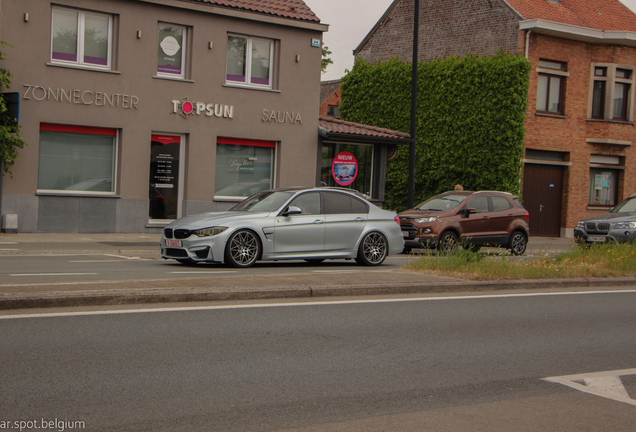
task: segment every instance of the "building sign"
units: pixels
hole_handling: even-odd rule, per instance
[[[191,115],[204,115],[208,117],[216,117],[233,119],[234,113],[234,106],[219,104],[190,101],[186,98],[179,100],[172,100],[173,109],[172,113],[181,115],[182,117],[186,118]]]
[[[358,172],[358,167],[356,159],[352,153],[344,151],[337,154],[334,159],[332,165],[332,175],[337,184],[343,186],[347,186],[354,182]]]
[[[28,100],[66,102],[82,105],[89,105],[118,107],[126,109],[138,109],[139,98],[134,95],[100,92],[91,90],[55,88],[23,84],[27,88],[22,99]]]
[[[302,121],[301,114],[292,112],[263,109],[262,122],[275,123],[285,123],[294,124],[298,123],[302,125]]]
[[[177,217],[179,170],[179,161],[181,137],[169,135],[151,134],[151,151],[149,192],[150,206],[149,219],[174,219]]]

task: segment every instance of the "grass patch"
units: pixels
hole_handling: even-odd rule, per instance
[[[522,258],[505,253],[499,256],[490,256],[485,253],[475,252],[464,250],[430,256],[424,256],[405,264],[404,269],[425,273],[471,280],[504,280],[527,279],[556,278],[595,278],[636,276],[636,246],[629,244],[595,244],[590,246],[577,245],[570,251],[562,253],[554,257]]]

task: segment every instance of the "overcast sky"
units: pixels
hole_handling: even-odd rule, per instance
[[[303,0],[320,19],[322,23],[330,25],[328,32],[324,34],[323,41],[332,53],[330,57],[334,63],[328,66],[327,72],[322,75],[323,81],[340,79],[345,74],[345,70],[353,68],[353,51],[372,28],[394,0]],[[619,0],[632,10],[636,12],[636,0]]]

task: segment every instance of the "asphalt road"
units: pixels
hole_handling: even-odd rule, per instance
[[[636,413],[636,290],[624,292],[504,295],[500,296],[402,297],[398,299],[343,299],[338,303],[253,303],[193,304],[191,309],[98,310],[92,314],[69,309],[67,315],[12,315],[0,312],[0,356],[1,362],[0,421],[81,421],[87,431],[267,431],[271,430],[324,431],[596,431],[633,432]],[[544,378],[584,374],[562,380],[589,392],[585,392]]]

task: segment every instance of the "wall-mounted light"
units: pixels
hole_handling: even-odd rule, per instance
[[[137,34],[137,38],[140,39],[141,39],[142,34],[141,30],[138,30],[136,34]]]
[[[208,46],[209,49],[213,49],[213,41],[209,41]]]
[[[28,22],[29,20],[29,13],[24,13],[24,22]]]
[[[296,55],[295,57],[295,61],[298,62],[300,62],[300,55]]]

